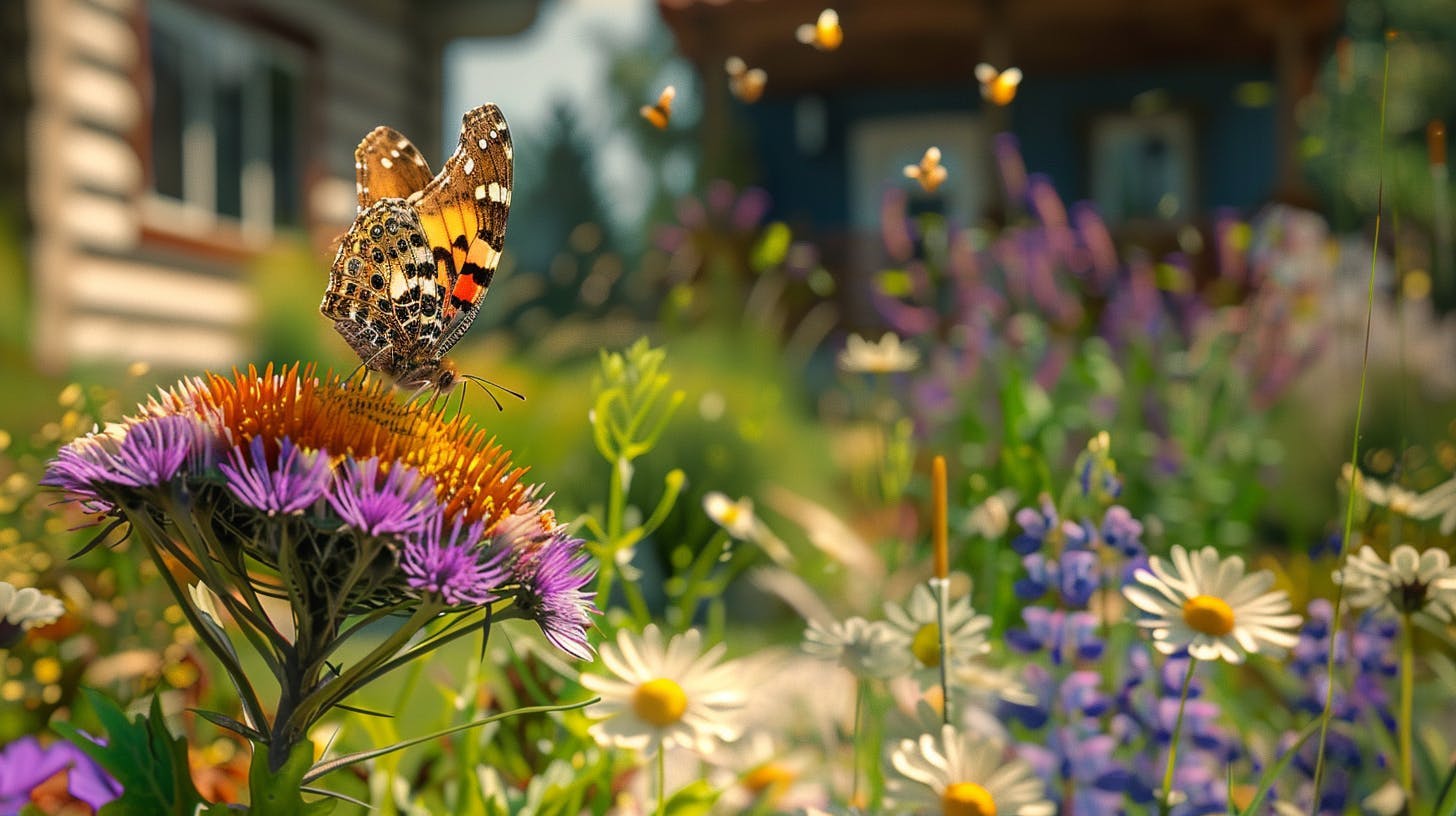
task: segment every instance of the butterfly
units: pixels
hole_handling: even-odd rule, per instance
[[[672,104],[675,98],[676,91],[674,86],[668,85],[661,92],[657,101],[654,105],[648,105],[640,107],[640,114],[660,131],[666,129],[670,121]]]
[[[1008,105],[1014,98],[1024,75],[1019,68],[1012,67],[1000,72],[989,63],[980,63],[974,69],[976,78],[979,81],[983,98],[998,106]]]
[[[402,388],[450,390],[459,377],[457,367],[445,354],[462,338],[477,315],[500,260],[512,193],[513,149],[507,123],[496,105],[484,105],[464,114],[458,147],[434,177],[419,150],[396,130],[381,125],[364,137],[355,152],[359,214],[340,242],[320,309],[370,370],[382,372]]]
[[[914,165],[906,165],[903,172],[906,177],[917,180],[923,189],[928,193],[934,193],[939,186],[945,181],[947,174],[946,168],[941,163],[941,152],[938,147],[932,146],[927,149],[919,163]]]
[[[767,78],[766,72],[760,68],[749,69],[744,59],[734,56],[726,59],[725,66],[731,93],[739,100],[747,104],[752,104],[762,96]]]
[[[837,12],[833,9],[824,9],[819,15],[815,23],[805,23],[796,28],[796,39],[803,44],[810,45],[821,51],[833,51],[841,46],[843,39],[843,33]]]

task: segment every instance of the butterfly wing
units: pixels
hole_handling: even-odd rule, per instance
[[[436,358],[442,357],[463,335],[479,311],[500,260],[511,199],[513,179],[513,148],[505,119],[496,105],[484,105],[469,112],[463,117],[460,144],[439,172],[422,190],[409,198],[433,258],[435,277],[439,292],[443,332],[435,349]]]
[[[353,347],[367,367],[398,375],[396,360],[417,360],[421,349],[432,348],[440,338],[442,327],[441,293],[435,277],[435,260],[414,208],[401,199],[391,197],[374,202],[361,212],[343,239],[330,272],[329,282],[320,310]]]
[[[410,140],[392,128],[380,125],[364,137],[356,148],[356,186],[359,212],[363,212],[373,203],[384,198],[397,198],[404,199],[421,190],[430,182],[432,175],[423,156]]]

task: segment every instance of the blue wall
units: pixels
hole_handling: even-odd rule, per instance
[[[1204,213],[1219,207],[1253,208],[1265,200],[1273,188],[1275,168],[1275,108],[1242,106],[1235,98],[1236,87],[1247,81],[1273,82],[1271,72],[1262,68],[1217,67],[1151,73],[1029,77],[1009,110],[1011,129],[1019,139],[1028,171],[1048,174],[1067,202],[1088,197],[1087,134],[1093,115],[1128,111],[1135,95],[1162,88],[1172,109],[1188,110],[1193,116],[1198,157],[1197,182],[1200,206]],[[983,104],[976,87],[970,84],[905,91],[870,90],[834,93],[825,97],[827,140],[820,154],[801,156],[794,140],[794,100],[768,99],[740,112],[753,130],[761,181],[766,180],[774,202],[772,217],[822,229],[841,229],[849,221],[848,133],[856,120],[944,111],[979,110]]]

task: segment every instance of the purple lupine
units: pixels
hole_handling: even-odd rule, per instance
[[[1082,816],[1119,816],[1124,813],[1125,793],[1133,782],[1132,773],[1112,757],[1118,743],[1111,735],[1099,734],[1090,728],[1068,726],[1049,729],[1044,743],[1019,745],[1017,754],[1029,763],[1051,791],[1071,791],[1069,812]]]
[[[1044,546],[1049,535],[1059,524],[1059,517],[1055,506],[1049,496],[1043,495],[1037,508],[1027,507],[1018,510],[1014,518],[1021,530],[1011,541],[1011,547],[1018,554],[1023,556],[1036,552]]]
[[[332,471],[329,454],[323,450],[306,451],[294,445],[291,439],[285,437],[280,443],[276,467],[269,464],[263,437],[256,435],[246,450],[240,446],[231,451],[226,462],[219,464],[219,469],[226,478],[229,491],[243,504],[270,515],[297,513],[309,507],[322,498],[332,482]]]
[[[400,569],[406,576],[406,582],[413,588],[438,595],[449,605],[485,604],[499,597],[494,590],[504,583],[507,575],[505,560],[511,554],[504,550],[488,552],[483,545],[484,522],[478,522],[465,526],[458,521],[452,522],[447,533],[443,516],[439,516],[422,530],[408,535],[400,559]]]
[[[411,467],[396,462],[382,480],[378,476],[381,463],[379,457],[361,461],[349,460],[335,476],[326,497],[330,505],[346,524],[368,535],[396,535],[420,532],[438,512],[434,482]]]
[[[1104,513],[1100,531],[1103,542],[1124,556],[1130,558],[1145,554],[1145,549],[1140,541],[1144,528],[1141,522],[1133,516],[1128,509],[1120,505],[1115,505],[1108,508]]]
[[[1022,618],[1026,625],[1025,629],[1010,629],[1006,634],[1007,644],[1013,648],[1026,653],[1046,651],[1054,665],[1061,665],[1066,661],[1092,660],[1101,656],[1105,644],[1097,637],[1098,620],[1093,614],[1082,611],[1070,612],[1028,606],[1022,610]]]
[[[75,745],[61,741],[43,747],[34,735],[23,736],[0,749],[0,814],[17,814],[29,804],[32,791],[58,773],[68,769],[67,789],[72,796],[97,810],[119,796],[122,791],[118,783]]]

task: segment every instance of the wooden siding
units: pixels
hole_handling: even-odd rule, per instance
[[[256,307],[245,269],[248,256],[266,248],[270,236],[179,209],[149,191],[150,133],[147,0],[28,0],[6,15],[0,30],[24,46],[25,68],[5,75],[2,101],[12,110],[28,110],[23,125],[2,131],[0,166],[26,181],[12,196],[28,222],[34,354],[40,366],[56,371],[77,360],[145,361],[160,365],[194,367],[246,364]],[[447,0],[371,0],[298,3],[293,0],[183,0],[198,13],[278,39],[303,55],[301,184],[305,226],[315,235],[336,235],[354,214],[353,150],[362,134],[384,122],[412,136],[435,164],[439,161],[444,46],[451,37],[515,33],[533,21],[540,0],[503,0],[486,15],[480,5]],[[319,257],[320,287],[328,260]]]

